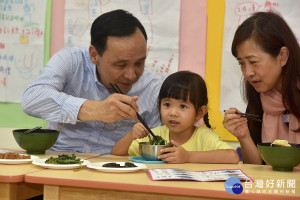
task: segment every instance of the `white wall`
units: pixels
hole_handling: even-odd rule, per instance
[[[21,150],[21,149],[16,142],[14,138],[12,130],[13,131],[15,129],[21,129],[19,128],[14,128],[0,127],[0,149],[8,149],[17,150]]]

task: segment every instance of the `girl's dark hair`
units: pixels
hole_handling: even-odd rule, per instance
[[[180,71],[172,74],[167,77],[163,83],[160,90],[158,98],[158,106],[160,109],[162,99],[166,98],[170,98],[179,99],[185,101],[190,101],[194,106],[197,113],[202,106],[207,106],[208,103],[207,90],[205,82],[200,75],[189,71]],[[204,116],[204,122],[207,127],[211,129],[211,125],[209,124],[208,113]]]
[[[300,118],[300,88],[296,86],[300,79],[300,48],[296,38],[292,31],[284,19],[277,14],[270,12],[257,12],[243,22],[238,28],[234,36],[231,49],[233,56],[238,57],[237,52],[237,47],[243,42],[247,40],[252,40],[265,52],[269,54],[273,57],[275,57],[280,53],[280,49],[285,46],[289,51],[289,56],[286,64],[282,69],[282,102],[287,110],[298,118]],[[260,98],[260,95],[250,83],[243,77],[244,86],[243,87],[243,93],[244,99],[248,106],[246,112],[260,115],[261,116],[263,115],[263,111]],[[261,123],[257,122],[253,122],[249,120],[248,125],[252,138],[255,144],[261,142]]]
[[[136,29],[139,28],[147,41],[147,35],[145,30],[143,26],[139,20],[134,16],[130,13],[124,10],[118,9],[119,10],[114,10],[103,14],[96,18],[91,27],[90,36],[91,34],[91,43],[96,49],[99,55],[102,55],[106,49],[106,45],[108,36],[117,36],[115,37],[129,36],[135,33]]]

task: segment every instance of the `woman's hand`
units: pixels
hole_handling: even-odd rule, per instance
[[[239,139],[241,139],[250,134],[249,131],[247,123],[247,119],[238,115],[234,113],[236,112],[240,112],[235,108],[230,108],[230,109],[225,111],[225,116],[223,122],[223,126],[231,133]]]
[[[162,160],[172,164],[177,163],[187,163],[189,160],[189,152],[187,151],[176,142],[173,140],[171,140],[171,143],[175,146],[171,147],[165,148],[159,151],[164,154],[160,154],[162,155],[158,156],[158,159],[162,159]]]
[[[223,122],[224,127],[235,136],[236,136],[239,141],[242,151],[242,155],[244,163],[255,164],[260,164],[262,163],[262,159],[259,152],[250,135],[250,134],[247,123],[247,119],[238,115],[234,113],[236,112],[240,112],[235,108],[229,108],[231,109],[225,111],[225,116]]]

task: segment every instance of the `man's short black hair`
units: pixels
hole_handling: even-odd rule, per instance
[[[147,41],[147,35],[145,30],[142,24],[137,18],[127,11],[120,9],[114,10],[103,14],[96,18],[92,25],[90,35],[91,33],[91,44],[96,48],[99,55],[102,55],[105,50],[108,36],[117,36],[115,37],[129,36],[135,32],[137,28],[139,28]]]

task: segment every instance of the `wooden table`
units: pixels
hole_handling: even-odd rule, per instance
[[[43,168],[29,163],[27,164],[15,164],[17,165],[0,164],[0,200],[4,199],[13,200],[22,200],[43,194],[43,184],[37,184],[33,183],[25,182],[25,174],[29,174],[34,172],[43,171],[48,172]],[[92,154],[76,153],[77,156],[83,159],[87,159],[99,156],[98,154]],[[49,151],[44,155],[36,155],[42,158],[52,156],[63,153],[65,152],[55,152]],[[65,153],[70,155],[72,153]]]
[[[12,200],[17,199],[24,199],[32,197],[39,195],[43,193],[43,185],[39,184],[26,183],[24,182],[25,178],[25,174],[43,170],[40,167],[32,165],[30,162],[29,164],[15,165],[4,165],[0,164],[0,199],[8,199]]]
[[[144,170],[128,173],[107,173],[98,171],[84,167],[81,171],[75,172],[72,170],[59,170],[49,169],[37,171],[25,175],[25,180],[27,183],[40,184],[44,184],[44,200],[67,199],[92,199],[159,199],[171,199],[175,200],[192,199],[226,199],[262,199],[266,200],[283,199],[300,199],[300,169],[298,168],[291,172],[281,172],[273,171],[270,166],[239,164],[235,165],[229,164],[189,164],[147,164],[147,168],[175,168],[186,169],[192,171],[197,171],[219,169],[241,169],[256,182],[252,183],[243,183],[244,191],[240,195],[227,193],[224,187],[224,182],[169,181],[151,181]],[[277,182],[277,180],[295,180],[295,187],[288,190],[285,185],[285,192],[279,191],[275,192],[275,190],[270,193],[271,188],[259,188],[262,182],[270,181],[271,179]],[[100,156],[88,160],[92,162],[105,162],[128,161],[128,157],[108,156]]]

